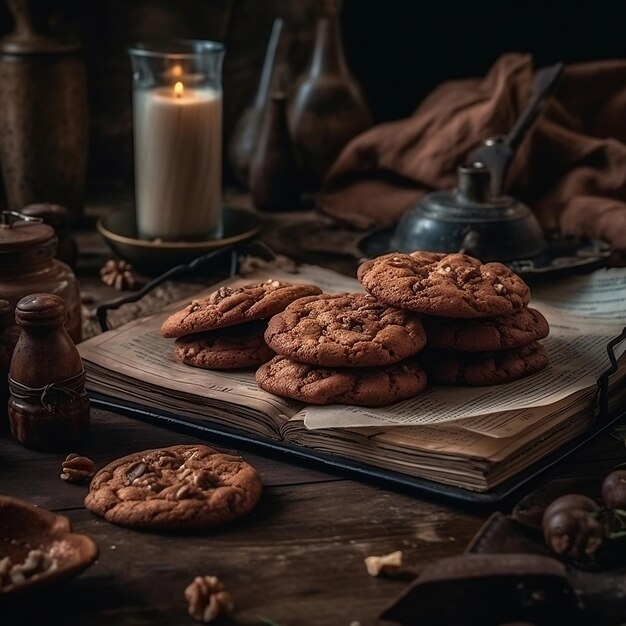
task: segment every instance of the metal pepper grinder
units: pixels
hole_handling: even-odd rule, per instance
[[[64,450],[80,441],[87,433],[89,426],[89,402],[85,389],[85,374],[79,353],[64,327],[66,316],[65,304],[61,297],[46,293],[28,295],[19,301],[16,308],[16,321],[22,330],[12,357],[9,376],[9,396],[8,411],[12,435],[22,444],[28,447],[41,450]]]

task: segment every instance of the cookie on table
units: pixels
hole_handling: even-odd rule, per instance
[[[419,251],[408,254],[400,253],[387,254],[365,262],[358,269],[357,277],[366,290],[380,301],[392,306],[430,315],[457,318],[470,318],[491,317],[508,314],[518,310],[528,304],[530,297],[529,289],[523,280],[501,263],[482,263],[469,255],[423,252]]]
[[[428,374],[431,384],[479,386],[493,385],[511,382],[538,372],[548,365],[548,357],[542,345],[535,342],[524,347],[500,352],[480,353],[460,352],[441,350],[429,350],[421,361]]]
[[[370,367],[395,363],[419,352],[426,344],[426,335],[420,319],[416,314],[382,304],[370,295],[358,293],[345,293],[336,295],[326,294],[299,299],[269,321],[265,336],[266,343],[276,352],[300,362],[331,367]]]
[[[165,337],[178,337],[240,324],[259,319],[268,318],[284,309],[287,305],[301,297],[320,294],[321,290],[317,287],[307,284],[294,284],[269,279],[265,282],[244,285],[240,287],[221,287],[205,299],[195,300],[183,309],[175,313],[165,320],[161,327],[161,334]]]
[[[193,367],[218,370],[251,367],[255,367],[270,360],[275,354],[264,340],[264,332],[267,326],[263,320],[206,332],[194,334],[179,338],[175,341],[174,350],[175,358],[180,362]]]
[[[429,347],[470,352],[480,352],[506,350],[521,347],[547,337],[549,333],[549,326],[547,321],[541,313],[535,309],[525,307],[514,313],[500,317],[461,320],[452,318],[432,317],[424,317],[422,321],[425,328]]]
[[[135,528],[159,530],[198,530],[226,523],[243,516],[253,509],[261,496],[262,484],[257,471],[240,457],[222,453],[203,445],[181,445],[143,451],[117,459],[100,470],[93,479],[85,503],[87,509],[112,523]]]
[[[324,405],[333,404],[343,404],[365,406],[381,406],[417,396],[426,389],[427,381],[426,374],[417,364],[407,361],[379,368],[328,368],[298,362],[278,355],[258,369],[256,376],[257,384],[263,389],[275,395],[291,398],[310,404]]]

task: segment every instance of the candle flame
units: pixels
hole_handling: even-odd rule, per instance
[[[179,81],[175,83],[174,88],[174,92],[176,97],[179,98],[182,96],[184,89],[183,83]]]

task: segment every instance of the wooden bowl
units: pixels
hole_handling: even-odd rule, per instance
[[[43,587],[69,580],[94,562],[99,554],[97,545],[89,536],[72,533],[70,523],[67,518],[18,499],[6,496],[0,496],[0,561],[8,555],[13,563],[22,563],[30,551],[38,549],[52,556],[57,565],[55,569],[36,574],[17,585],[4,587],[0,592],[0,604],[19,595],[20,597]]]

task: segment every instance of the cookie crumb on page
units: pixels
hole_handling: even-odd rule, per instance
[[[365,564],[368,574],[373,577],[386,576],[392,576],[398,574],[401,570],[403,563],[403,555],[402,551],[395,551],[386,555],[376,556],[369,556],[364,559]]]

